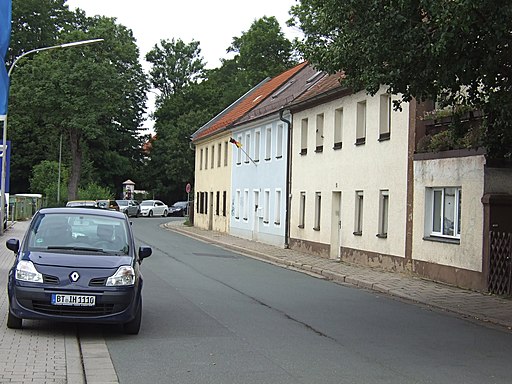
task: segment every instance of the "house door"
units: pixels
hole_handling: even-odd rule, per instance
[[[208,213],[208,230],[212,230],[213,228],[213,217],[214,205],[213,207],[214,201],[214,193],[212,192],[210,192],[209,200]]]
[[[253,193],[253,203],[252,222],[253,226],[252,233],[252,239],[254,240],[258,240],[259,228],[259,210],[261,210],[259,203],[259,190],[254,190]]]
[[[337,191],[333,191],[332,196],[331,219],[330,259],[339,259],[341,256],[341,198],[341,192]]]

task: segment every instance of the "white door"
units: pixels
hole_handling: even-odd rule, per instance
[[[337,191],[332,191],[331,222],[330,259],[340,259],[341,257],[341,198],[341,192]]]

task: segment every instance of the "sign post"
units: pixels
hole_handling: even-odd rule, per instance
[[[186,215],[189,216],[190,199],[191,185],[190,183],[187,183],[186,188],[187,198],[187,202]]]

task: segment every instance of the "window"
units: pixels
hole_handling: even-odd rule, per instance
[[[363,191],[356,191],[355,210],[355,214],[354,235],[362,235],[363,223]]]
[[[211,166],[212,170],[214,168],[215,160],[215,147],[216,146],[212,145],[211,150]]]
[[[270,195],[270,191],[268,190],[267,189],[264,193],[264,200],[263,215],[263,219],[264,223],[268,224],[269,222],[269,215]]]
[[[461,222],[461,203],[462,195],[460,187],[449,187],[445,188],[432,188],[428,190],[431,196],[431,212],[430,235],[435,236],[449,237],[456,238],[460,238]]]
[[[223,211],[223,215],[225,218],[227,211],[226,213],[227,203],[227,192],[225,191],[223,191],[223,208],[222,213]]]
[[[302,119],[301,124],[301,150],[300,154],[302,155],[306,155],[307,154],[307,150],[308,130],[308,119],[306,118],[307,119]]]
[[[248,220],[249,202],[249,192],[248,190],[244,190],[243,210],[243,219],[247,221]]]
[[[208,148],[209,147],[205,148],[205,169],[208,169]]]
[[[222,143],[219,143],[218,146],[217,163],[217,167],[220,168],[221,166],[221,159],[222,147]]]
[[[266,138],[265,156],[265,160],[270,160],[271,158],[272,138],[272,132],[271,127],[268,127],[265,134]]]
[[[246,148],[245,151],[245,163],[249,163],[250,159],[251,140],[251,138],[250,134],[246,134],[245,139]]]
[[[304,228],[305,224],[305,219],[306,199],[306,192],[300,192],[300,198],[299,205],[300,203],[299,212],[299,228]]]
[[[323,151],[324,131],[324,114],[318,114],[316,117],[316,147],[315,152],[321,152]]]
[[[217,191],[216,194],[216,208],[215,213],[218,217],[219,216],[220,210],[220,191]]]
[[[224,166],[227,166],[228,164],[228,151],[229,145],[228,141],[225,141],[224,144]]]
[[[241,149],[242,148],[237,146],[237,163],[238,165],[241,164],[242,153]],[[242,143],[242,137],[240,136],[238,136],[237,140],[241,145]]]
[[[338,149],[342,148],[342,144],[343,122],[343,108],[340,108],[335,110],[334,132],[334,142],[333,149]]]
[[[361,145],[365,143],[366,131],[366,101],[362,101],[357,103],[357,108],[356,131],[356,145]]]
[[[203,149],[201,149],[200,152],[200,158],[199,165],[201,171],[203,167]]]
[[[203,193],[204,203],[204,214],[208,214],[208,193],[206,192]]]
[[[387,94],[380,96],[380,105],[379,128],[379,141],[384,141],[390,139],[391,115],[391,95]]]
[[[283,134],[284,130],[283,128],[283,124],[278,124],[277,128],[276,147],[276,158],[282,158],[283,154]]]
[[[235,210],[235,219],[239,219],[240,208],[241,198],[241,192],[242,191],[238,190],[236,192]]]
[[[200,213],[201,200],[200,199],[200,193],[198,192],[196,192],[196,213]]]
[[[315,219],[314,230],[318,231],[320,230],[321,212],[321,193],[316,191],[315,196]]]
[[[379,198],[379,224],[377,237],[382,238],[387,238],[388,226],[389,201],[389,190],[381,190]]]
[[[257,162],[259,161],[260,153],[261,131],[256,131],[255,134],[254,153],[254,161]]]
[[[273,224],[280,225],[281,209],[281,190],[276,190],[275,199],[274,214],[275,219]]]

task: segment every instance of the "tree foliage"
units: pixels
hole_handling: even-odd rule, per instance
[[[57,159],[59,136],[64,137],[63,163],[69,165],[70,172],[68,188],[68,198],[76,199],[84,169],[89,181],[97,180],[113,189],[121,189],[122,182],[131,175],[133,167],[141,157],[141,140],[139,136],[146,98],[147,80],[138,61],[138,51],[132,32],[112,19],[103,17],[88,18],[79,10],[72,20],[73,28],[63,29],[58,37],[57,43],[85,40],[100,37],[105,39],[99,44],[40,52],[20,61],[12,75],[9,118],[11,136],[13,143],[13,171],[19,191],[25,185],[32,166],[44,159]]]
[[[289,24],[301,27],[305,38],[296,45],[304,56],[319,68],[331,72],[344,71],[347,84],[355,89],[365,89],[373,95],[382,83],[388,85],[390,93],[401,94],[403,101],[410,101],[413,97],[419,100],[435,100],[451,106],[463,105],[484,111],[486,118],[486,143],[489,155],[499,157],[510,157],[512,144],[512,44],[512,3],[504,0],[416,0],[412,1],[350,0],[304,0],[292,8]]]
[[[171,40],[160,40],[160,46],[156,45],[146,55],[146,60],[152,64],[150,72],[150,78],[152,86],[159,90],[161,94],[157,100],[158,102],[174,94],[179,92],[185,87],[197,82],[202,79],[205,65],[201,56],[201,51],[199,47],[199,42],[193,41],[187,44],[182,39],[173,39]]]
[[[246,77],[248,85],[252,87],[267,77],[273,77],[293,66],[295,62],[292,48],[292,44],[285,36],[276,18],[272,16],[268,17],[265,16],[254,21],[248,31],[242,33],[241,37],[233,37],[233,41],[226,51],[236,53],[234,60],[240,70]]]

